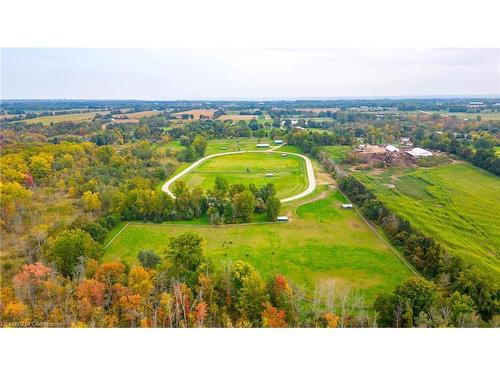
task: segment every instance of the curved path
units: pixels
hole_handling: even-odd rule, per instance
[[[282,146],[277,146],[268,150],[250,151],[241,151],[227,152],[205,156],[192,164],[188,167],[165,182],[162,187],[162,191],[174,198],[176,197],[169,189],[173,183],[209,159],[220,156],[247,153],[280,153],[277,151],[273,151]],[[288,198],[281,199],[282,204],[288,202],[302,198],[313,192],[316,187],[316,181],[311,161],[309,158],[301,154],[286,152],[288,154],[297,156],[303,158],[306,164],[307,177],[308,181],[308,187],[303,192]]]

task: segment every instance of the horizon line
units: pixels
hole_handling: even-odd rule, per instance
[[[191,99],[187,98],[173,99],[150,99],[128,98],[0,98],[0,101],[131,101],[154,102],[180,102],[184,101],[195,102],[218,101],[246,101],[250,102],[259,101],[320,101],[359,100],[372,100],[376,99],[381,100],[422,99],[466,99],[471,98],[496,99],[500,99],[500,94],[491,94],[445,95],[447,94],[435,95],[404,95],[360,96],[317,97],[274,97],[262,98],[256,97],[212,98],[203,98]]]

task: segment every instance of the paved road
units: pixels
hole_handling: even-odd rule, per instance
[[[282,146],[277,146],[268,150],[248,151],[241,151],[227,152],[205,156],[165,182],[162,187],[162,191],[174,198],[176,197],[169,189],[173,183],[209,159],[216,157],[227,155],[247,153],[258,153],[265,152],[270,153],[272,152],[279,153],[279,151],[273,151]],[[301,154],[286,152],[288,154],[297,156],[305,159],[308,182],[308,187],[302,192],[294,196],[282,199],[281,200],[282,203],[288,202],[302,198],[313,192],[316,187],[316,181],[313,169],[312,164],[309,158]]]

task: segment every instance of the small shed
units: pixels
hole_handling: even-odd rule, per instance
[[[266,175],[264,176],[268,177],[272,177],[275,175],[272,173],[266,173]]]
[[[432,152],[429,151],[418,147],[414,148],[412,150],[406,151],[407,154],[415,158],[432,156],[433,155]]]
[[[255,146],[258,148],[265,148],[269,147],[269,144],[267,143],[259,143]]]
[[[398,153],[400,151],[399,148],[398,148],[390,144],[385,147],[386,151],[393,153]]]
[[[282,157],[286,157],[289,155],[286,153],[282,153],[281,155]]]
[[[277,219],[275,219],[279,222],[288,222],[289,218],[288,220],[288,216],[277,216]]]
[[[345,209],[353,209],[353,205],[351,204],[342,204],[342,208]]]
[[[278,144],[283,144],[283,140],[279,139],[275,140],[274,139],[274,143],[280,145]]]

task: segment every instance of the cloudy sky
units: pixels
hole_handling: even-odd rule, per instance
[[[401,96],[411,97],[428,96],[473,96],[477,95],[500,96],[500,49],[221,49],[1,49],[1,99],[55,98],[76,99],[135,99],[158,100],[191,99],[275,99]]]

